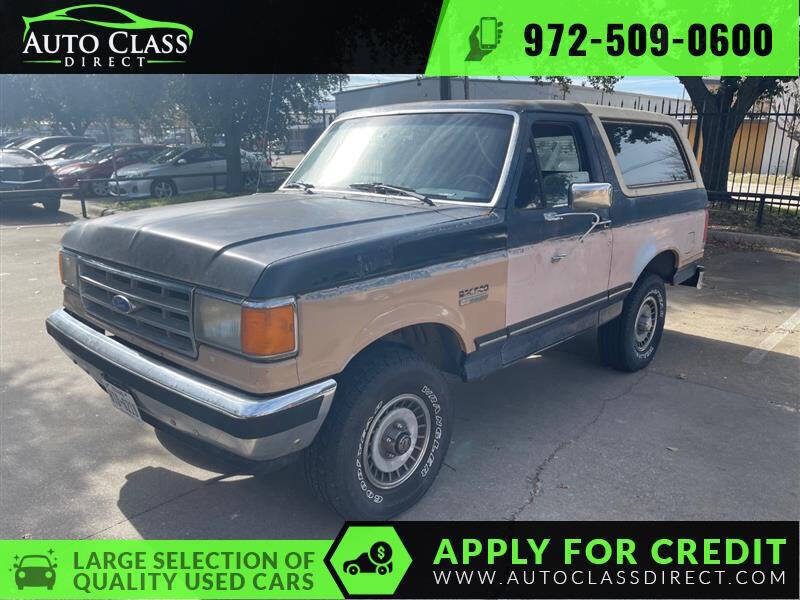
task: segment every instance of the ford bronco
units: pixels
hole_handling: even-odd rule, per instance
[[[617,370],[636,371],[651,362],[661,339],[666,309],[665,284],[701,285],[708,201],[693,154],[677,120],[652,113],[554,101],[466,101],[390,106],[342,115],[332,124],[277,192],[143,210],[76,223],[66,232],[59,258],[65,305],[47,319],[47,330],[72,360],[90,374],[110,396],[113,404],[132,416],[250,460],[274,461],[302,455],[309,485],[343,517],[382,520],[407,509],[423,496],[441,468],[453,433],[456,404],[445,372],[471,382],[587,330],[597,330],[601,358]]]

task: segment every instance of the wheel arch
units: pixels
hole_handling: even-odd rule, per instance
[[[385,331],[381,331],[379,335],[374,332],[372,336],[361,336],[357,345],[358,350],[352,354],[345,365],[343,370],[358,356],[384,344],[394,344],[404,346],[427,359],[442,371],[456,375],[462,376],[463,358],[468,350],[462,336],[455,327],[448,323],[438,320],[424,320],[390,328]]]
[[[650,258],[642,261],[634,282],[649,274],[654,274],[658,275],[667,283],[671,282],[677,270],[679,262],[679,254],[676,248],[668,248],[655,252],[649,253]]]

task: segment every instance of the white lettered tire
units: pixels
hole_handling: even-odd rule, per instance
[[[305,452],[305,469],[308,481],[313,490],[347,520],[385,520],[410,508],[426,493],[441,468],[449,445],[453,427],[452,404],[447,384],[438,369],[428,361],[405,347],[386,344],[357,356],[340,377],[331,409],[314,443]]]
[[[651,362],[659,346],[665,322],[667,304],[664,281],[659,275],[646,273],[639,280],[625,299],[622,312],[617,318],[601,326],[598,331],[598,344],[601,357],[606,364],[618,370],[633,372],[644,368]]]

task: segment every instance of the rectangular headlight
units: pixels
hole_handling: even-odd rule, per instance
[[[250,302],[238,302],[198,293],[195,297],[195,329],[197,338],[205,342],[255,357],[271,357],[289,355],[297,350],[296,331],[296,307],[293,299],[287,299],[262,303]]]
[[[241,321],[241,304],[198,293],[195,297],[195,332],[198,339],[236,351],[241,351],[240,331]]]
[[[58,257],[58,264],[60,280],[65,285],[74,289],[78,289],[78,269],[77,258],[73,255],[59,250]]]

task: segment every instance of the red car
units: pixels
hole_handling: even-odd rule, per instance
[[[93,156],[91,161],[77,162],[69,164],[57,169],[55,172],[63,187],[75,187],[79,180],[94,179],[101,179],[101,181],[93,181],[82,184],[85,194],[100,197],[105,197],[109,195],[109,188],[107,179],[112,175],[115,166],[119,168],[141,162],[145,162],[151,157],[165,149],[166,145],[153,145],[137,144],[135,145],[118,145],[113,148],[109,147]]]

